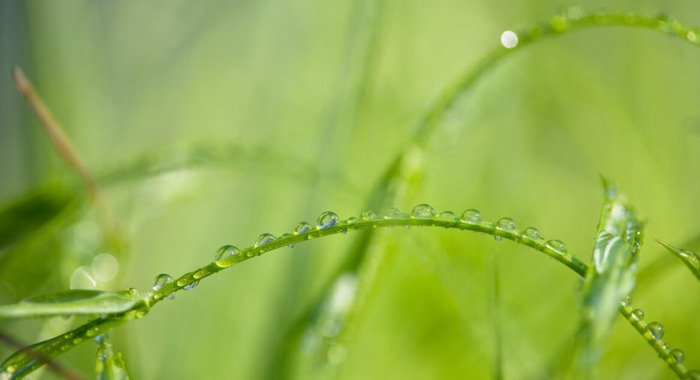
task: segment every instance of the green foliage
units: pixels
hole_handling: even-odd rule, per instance
[[[220,305],[233,305],[233,322],[211,326],[222,345],[244,342],[244,354],[263,352],[265,365],[258,378],[307,377],[306,373],[322,374],[323,377],[352,376],[353,366],[341,374],[347,355],[361,350],[349,344],[363,331],[362,318],[381,295],[384,283],[391,283],[387,268],[399,268],[412,260],[421,263],[403,273],[413,282],[417,276],[435,276],[407,288],[412,299],[429,294],[426,290],[440,282],[447,295],[434,303],[430,313],[401,315],[401,321],[389,320],[390,326],[408,322],[410,332],[435,325],[419,336],[424,354],[440,335],[456,340],[444,319],[467,314],[459,324],[470,352],[476,352],[479,364],[488,362],[480,357],[493,344],[494,378],[510,377],[508,350],[503,349],[508,329],[520,332],[516,339],[538,339],[523,335],[529,326],[517,326],[524,319],[509,302],[499,282],[537,276],[544,266],[536,262],[518,268],[516,255],[507,257],[490,275],[497,290],[490,301],[497,319],[503,313],[505,323],[494,323],[496,331],[490,344],[482,332],[473,332],[479,301],[469,298],[467,303],[459,299],[460,289],[470,292],[468,298],[481,293],[471,290],[483,285],[458,288],[454,275],[464,267],[480,268],[484,249],[479,244],[455,244],[451,238],[435,238],[433,243],[415,243],[414,237],[423,234],[418,227],[439,227],[453,231],[469,231],[492,237],[495,241],[508,240],[517,244],[499,250],[533,249],[564,265],[583,279],[580,331],[584,345],[582,371],[591,371],[598,366],[618,367],[605,363],[607,356],[626,356],[618,351],[606,356],[603,349],[614,337],[613,324],[619,312],[679,378],[698,378],[698,371],[689,371],[684,364],[685,354],[664,341],[664,327],[659,322],[644,322],[644,313],[633,307],[627,297],[635,287],[644,227],[632,206],[604,179],[605,197],[590,266],[580,260],[572,252],[581,249],[577,241],[568,247],[561,240],[544,238],[536,227],[519,228],[509,216],[493,221],[482,220],[481,212],[469,208],[460,217],[450,211],[438,212],[427,204],[419,204],[409,213],[392,207],[424,198],[423,192],[432,185],[427,176],[442,173],[447,178],[440,186],[448,188],[461,205],[468,196],[452,189],[452,177],[459,176],[447,164],[431,165],[430,158],[443,152],[441,143],[451,119],[465,116],[459,114],[460,99],[486,79],[499,62],[535,42],[582,29],[593,29],[601,26],[641,27],[676,37],[697,46],[699,33],[668,16],[649,17],[635,14],[585,13],[578,7],[538,23],[502,35],[502,43],[438,95],[437,100],[419,117],[413,137],[397,139],[390,135],[386,144],[398,144],[387,156],[384,151],[371,155],[371,162],[359,172],[363,189],[370,171],[389,163],[365,195],[352,183],[358,179],[345,174],[335,163],[353,163],[367,158],[362,155],[342,157],[335,142],[348,139],[339,125],[354,126],[354,121],[332,122],[339,114],[353,121],[371,84],[371,64],[378,65],[371,52],[377,50],[381,17],[374,13],[387,12],[381,3],[365,5],[352,20],[353,42],[364,32],[367,19],[371,20],[364,52],[358,54],[363,62],[356,90],[347,85],[349,110],[342,110],[340,99],[319,139],[320,159],[308,160],[295,145],[292,154],[265,140],[258,146],[244,142],[240,144],[221,144],[219,141],[150,153],[99,173],[95,178],[103,188],[116,183],[164,183],[154,191],[146,186],[113,191],[120,205],[117,218],[136,215],[128,221],[131,233],[149,235],[139,230],[144,222],[137,219],[147,215],[146,219],[166,210],[177,213],[178,203],[169,195],[185,188],[180,180],[192,170],[211,165],[237,168],[237,172],[196,179],[202,188],[223,188],[227,182],[222,177],[233,177],[248,170],[243,186],[228,191],[226,208],[215,207],[220,219],[187,218],[185,225],[164,227],[160,244],[122,257],[130,270],[111,285],[143,282],[144,273],[177,270],[178,231],[191,231],[210,241],[220,241],[211,231],[229,223],[247,228],[262,219],[266,228],[275,228],[285,207],[304,202],[274,202],[281,195],[279,177],[308,183],[305,208],[317,209],[321,203],[342,204],[327,194],[348,194],[355,209],[360,201],[370,210],[342,220],[334,212],[323,212],[315,224],[300,222],[294,230],[280,236],[261,234],[254,245],[240,249],[231,245],[221,246],[212,261],[177,278],[164,273],[157,276],[148,292],[132,289],[120,291],[77,290],[50,292],[0,307],[2,329],[7,324],[34,317],[79,316],[70,320],[70,330],[48,339],[57,333],[48,330],[35,335],[47,339],[12,353],[1,365],[0,380],[21,378],[86,342],[98,342],[97,379],[129,379],[121,353],[115,352],[106,334],[115,328],[146,316],[155,305],[173,299],[180,290],[194,290],[205,278],[269,252],[299,246],[301,251],[280,277],[273,263],[285,260],[283,257],[263,259],[238,270],[241,283],[228,290],[218,289],[215,295],[196,297],[203,302],[191,310],[175,309],[181,302],[173,303],[171,314],[188,314],[188,325],[203,324],[208,316],[219,312]],[[52,273],[64,281],[71,273],[58,264],[70,268],[88,263],[92,256],[78,254],[80,239],[72,238],[71,230],[100,230],[85,209],[70,206],[77,203],[74,195],[58,187],[29,194],[11,202],[0,211],[0,285],[21,283],[25,272]],[[497,146],[495,154],[482,147],[468,152],[459,163],[474,159],[477,155],[494,154],[467,168],[470,184],[499,178],[526,176],[533,188],[550,196],[568,176],[539,179],[531,166],[518,166],[516,155]],[[346,254],[325,255],[339,257],[319,283],[302,290],[301,280],[310,277],[312,267],[303,260],[321,260],[318,255],[303,255],[304,246],[316,246],[334,252],[329,236],[349,233]],[[257,292],[265,293],[261,288],[263,273],[278,277],[284,294],[258,320],[271,318],[270,328],[242,328],[240,316],[256,307]],[[513,186],[508,180],[498,186],[501,193],[486,192],[487,207],[503,207],[513,212],[531,208],[534,215],[546,212],[552,203],[555,209],[565,206],[553,199],[530,205],[516,195],[530,190]],[[661,243],[683,261],[700,280],[700,262],[694,253]],[[247,196],[263,199],[274,212],[272,218],[262,210],[240,215],[235,210],[246,209]],[[129,324],[129,329],[141,328],[140,334],[148,338],[163,326],[163,314],[146,319],[149,325]],[[529,309],[543,308],[563,285],[549,282],[543,297],[526,304]],[[108,249],[106,231],[93,232],[96,241],[89,249],[93,253]],[[45,290],[43,281],[28,281],[18,294],[36,294]],[[196,360],[223,361],[227,356],[201,343],[201,350],[211,350]],[[558,227],[564,237],[566,219],[585,220],[585,214],[558,215]],[[439,342],[435,357],[445,357],[458,364],[450,355],[460,350],[445,350]],[[391,353],[377,356],[379,364],[366,364],[365,368],[384,366]],[[588,235],[584,226],[568,227],[572,236]],[[255,113],[255,128],[263,129],[265,112]],[[410,355],[413,350],[401,342],[392,349],[406,349],[397,355]],[[183,326],[169,325],[168,336],[179,335]],[[564,318],[553,327],[546,327],[554,332],[565,331]],[[72,253],[66,257],[50,247],[53,244]],[[159,346],[165,358],[172,359],[168,345]],[[568,312],[577,308],[567,303],[556,310]],[[499,156],[510,156],[506,166],[497,163]],[[396,252],[417,250],[418,258]],[[439,308],[450,304],[452,311],[439,314]],[[634,133],[628,131],[623,140],[634,141]],[[296,221],[301,211],[287,211]],[[448,372],[433,376],[449,377],[460,371]],[[229,343],[224,337],[227,334],[238,334]],[[383,328],[365,329],[370,336]],[[401,233],[400,244],[390,238]],[[350,68],[339,76],[353,76]],[[259,335],[238,338],[259,330]],[[585,193],[571,184],[566,188]],[[517,130],[512,131],[515,140],[521,136]],[[250,362],[244,358],[235,356],[240,363]],[[496,176],[496,172],[505,172],[505,177]]]

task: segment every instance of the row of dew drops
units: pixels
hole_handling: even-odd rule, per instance
[[[671,349],[670,345],[662,341],[665,334],[665,328],[660,322],[653,322],[649,323],[644,326],[644,319],[645,315],[644,311],[638,308],[634,308],[631,313],[631,315],[635,323],[646,329],[650,333],[654,340],[661,342],[661,347],[667,358],[678,364],[684,363],[685,355],[681,349],[675,348]],[[696,380],[700,380],[700,371],[696,370],[691,370],[686,375],[686,379]],[[619,303],[622,307],[631,307],[632,302],[631,297],[628,296]]]
[[[660,14],[653,19],[656,23],[655,28],[668,34],[677,36],[695,44],[700,43],[700,29],[687,29],[672,16],[665,14]],[[582,19],[587,16],[584,10],[579,7],[571,7],[565,12],[553,16],[549,21],[549,25],[554,32],[563,32],[572,27],[574,23]],[[506,30],[501,35],[501,45],[507,49],[512,49],[518,46],[519,38],[518,34],[510,30]],[[628,24],[635,24],[637,15],[631,14],[622,15]],[[534,36],[542,33],[542,27],[539,25],[526,32]],[[595,13],[591,15],[594,19],[597,17],[604,18],[617,15],[602,13]]]
[[[438,214],[433,207],[427,204],[419,204],[413,208],[410,214],[402,212],[395,208],[387,209],[379,215],[370,210],[363,211],[358,218],[352,216],[343,222],[335,212],[327,211],[319,215],[315,229],[308,222],[300,222],[295,228],[292,234],[284,234],[278,238],[283,239],[293,236],[307,234],[308,238],[314,238],[312,232],[338,226],[344,226],[341,232],[346,233],[348,229],[360,222],[387,220],[415,219],[432,220],[465,225],[481,225],[494,230],[494,239],[500,241],[504,236],[508,235],[516,239],[525,239],[535,242],[544,242],[547,247],[561,255],[567,255],[567,249],[564,243],[559,240],[553,239],[545,242],[537,228],[529,227],[521,232],[516,229],[516,225],[513,219],[506,217],[500,218],[495,224],[482,220],[481,211],[474,209],[469,209],[463,212],[459,217],[451,211],[444,211]],[[224,245],[218,249],[213,260],[217,262],[241,254],[242,250],[232,245]],[[192,276],[195,281],[188,280],[186,275],[178,281],[177,285],[187,290],[195,289],[204,273],[197,271]],[[152,288],[155,292],[167,285],[176,282],[174,278],[168,274],[163,273],[155,277]],[[254,249],[279,239],[270,233],[263,233],[255,240]],[[247,250],[247,257],[252,257],[256,254],[256,250]],[[166,298],[170,300],[174,299],[175,295],[171,293]],[[258,249],[257,253],[262,253],[262,249]],[[294,244],[288,246],[294,249]]]

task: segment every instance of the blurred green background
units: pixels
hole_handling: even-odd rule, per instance
[[[150,288],[153,277],[163,272],[178,276],[210,261],[220,245],[250,246],[262,231],[280,235],[330,209],[345,217],[360,214],[379,175],[410,140],[418,119],[450,83],[499,45],[500,32],[544,19],[575,4],[558,2],[458,1],[103,1],[0,0],[0,200],[4,204],[42,189],[47,206],[60,214],[19,236],[14,224],[5,225],[11,244],[0,247],[0,303],[10,303],[40,293],[68,288],[78,268],[91,265],[97,255],[108,252],[119,260],[115,279],[96,282],[97,289]],[[700,49],[674,38],[647,30],[615,27],[581,31],[535,44],[513,54],[492,70],[450,110],[423,157],[423,178],[398,208],[409,211],[416,203],[429,203],[439,210],[480,209],[488,221],[510,215],[520,227],[537,226],[545,237],[562,239],[573,253],[587,262],[591,254],[602,197],[599,172],[616,181],[648,223],[634,303],[644,309],[648,319],[665,323],[667,342],[685,350],[687,367],[700,368],[699,283],[654,238],[698,251],[700,196]],[[495,320],[500,320],[505,379],[533,379],[567,355],[578,321],[580,280],[568,269],[527,248],[470,233],[429,229],[392,229],[378,232],[393,259],[382,267],[346,338],[325,353],[297,344],[288,354],[295,378],[492,378],[494,372]],[[279,365],[273,355],[285,330],[323,288],[357,237],[351,234],[304,243],[292,250],[274,252],[223,272],[158,307],[145,318],[116,329],[111,335],[134,379],[224,378],[263,379]],[[22,67],[96,176],[118,222],[121,246],[109,245],[73,171],[61,162],[10,78],[12,66]],[[620,319],[598,370],[601,378],[632,379],[672,378],[672,374],[636,332]],[[687,25],[700,25],[700,4],[694,1],[609,3],[596,0],[585,8],[672,14]],[[0,323],[0,330],[27,344],[57,335],[83,320],[58,318]],[[89,378],[93,377],[96,345],[87,343],[58,360]],[[493,308],[494,266],[499,266],[501,302]],[[6,358],[15,348],[0,344],[0,358]],[[45,370],[32,378],[56,378]]]

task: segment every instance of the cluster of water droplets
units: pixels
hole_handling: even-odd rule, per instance
[[[666,358],[670,359],[679,364],[682,364],[685,358],[685,354],[681,349],[675,348],[672,349],[670,345],[662,341],[665,334],[665,328],[660,322],[652,322],[645,324],[644,319],[645,315],[644,311],[638,308],[636,308],[631,311],[631,315],[633,322],[646,330],[651,336],[655,340],[660,342],[663,352],[660,356],[665,355]],[[689,379],[700,379],[700,371],[694,370],[688,372],[687,377]],[[620,303],[621,306],[626,307],[632,307],[632,302],[631,297],[627,296]]]

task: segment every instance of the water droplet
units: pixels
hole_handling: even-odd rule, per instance
[[[497,235],[494,235],[493,237],[495,241],[501,241],[502,239],[502,237]]]
[[[275,240],[277,238],[273,235],[268,233],[262,233],[258,238],[255,243],[255,247],[257,247],[262,245],[267,244]]]
[[[359,220],[355,217],[351,217],[346,220],[347,225],[348,224],[356,224],[358,221]]]
[[[529,227],[524,230],[523,235],[525,237],[531,240],[536,240],[540,239],[540,233],[538,229],[534,227]]]
[[[632,304],[632,300],[630,296],[629,295],[625,297],[620,301],[621,306],[626,307],[630,306]]]
[[[505,48],[511,49],[517,46],[518,42],[518,38],[517,34],[512,31],[508,30],[503,32],[500,39],[502,44]]]
[[[373,211],[369,210],[364,210],[360,215],[360,219],[364,221],[372,220],[376,218],[376,214]]]
[[[687,32],[686,37],[688,41],[692,42],[696,42],[698,39],[697,33],[694,31],[691,30]]]
[[[682,350],[678,349],[673,349],[672,351],[671,349],[670,355],[673,359],[675,361],[680,364],[681,363],[683,363],[684,359],[684,353]]]
[[[503,217],[498,220],[496,224],[496,228],[500,230],[505,231],[511,232],[515,230],[516,226],[514,221],[510,218],[506,217]]]
[[[301,222],[295,227],[294,234],[302,234],[307,233],[310,229],[310,225],[306,222]]]
[[[326,211],[319,216],[317,223],[317,229],[324,229],[336,226],[338,224],[339,220],[338,216],[334,213],[330,211]]]
[[[478,210],[474,209],[469,209],[465,211],[464,211],[461,216],[461,221],[464,222],[472,224],[477,224],[481,222],[482,218],[481,214]]]
[[[663,325],[657,322],[652,322],[647,326],[647,330],[651,333],[654,338],[658,340],[663,338],[665,332],[664,329]]]
[[[639,321],[642,321],[644,318],[645,314],[644,314],[643,310],[639,309],[634,309],[631,314],[632,314],[633,317]]]
[[[97,357],[100,362],[104,362],[107,359],[108,355],[107,351],[105,347],[99,347],[97,351]]]
[[[700,371],[696,370],[692,370],[687,373],[686,378],[690,380],[700,380]]]
[[[198,270],[193,276],[193,278],[198,280],[204,277],[205,271],[203,270]]]
[[[559,240],[554,239],[552,240],[547,241],[546,246],[551,249],[559,252],[563,254],[567,253],[567,249],[565,244]]]
[[[196,288],[199,283],[199,281],[195,281],[185,286],[184,287],[185,290],[191,290],[195,288]]]
[[[411,213],[411,217],[418,219],[430,219],[435,217],[436,213],[433,207],[427,204],[419,204],[414,207]]]
[[[396,208],[392,207],[389,208],[383,211],[381,215],[382,215],[383,219],[391,219],[395,217],[397,215],[401,213],[401,211]]]
[[[449,222],[455,222],[459,221],[459,220],[455,214],[451,211],[442,211],[438,216],[438,220]]]
[[[158,290],[168,284],[174,281],[173,277],[166,273],[162,273],[158,275],[157,275],[155,279],[153,279],[153,290]]]
[[[218,249],[215,255],[214,260],[217,261],[240,254],[240,250],[236,247],[232,245],[224,245]]]

